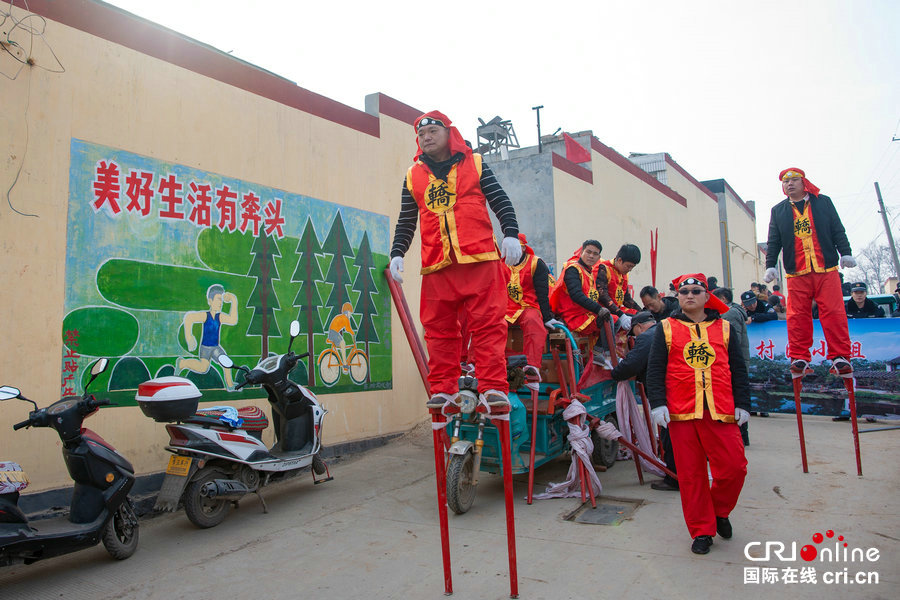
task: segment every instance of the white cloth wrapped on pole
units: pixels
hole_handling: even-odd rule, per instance
[[[587,414],[583,404],[576,400],[572,400],[570,404],[563,412],[563,417],[567,422],[569,429],[568,439],[572,450],[571,463],[565,482],[549,484],[545,492],[534,496],[535,499],[542,499],[576,497],[581,497],[581,491],[578,463],[579,459],[587,468],[594,496],[598,496],[603,489],[591,461],[591,455],[593,451],[593,444],[591,440],[590,429],[585,421],[578,417]]]
[[[653,448],[643,412],[638,406],[630,385],[625,380],[618,383],[616,398],[616,412],[618,419],[620,431],[634,431],[636,439],[635,445],[648,455],[654,455]],[[636,460],[640,458],[642,469],[650,472],[659,476],[663,476],[666,474],[658,467],[664,463],[658,462],[654,464],[641,457],[632,457]],[[620,446],[620,455],[630,458],[632,453]]]

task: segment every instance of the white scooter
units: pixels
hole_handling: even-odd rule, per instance
[[[308,353],[296,355],[289,349],[299,332],[299,321],[292,321],[287,353],[264,358],[251,370],[239,367],[246,375],[245,381],[236,385],[236,390],[248,385],[263,385],[274,415],[275,443],[270,449],[261,441],[262,431],[269,425],[265,414],[254,406],[238,409],[238,415],[246,422],[229,424],[216,413],[196,412],[201,393],[190,380],[173,376],[154,379],[139,385],[137,401],[144,414],[159,422],[165,422],[170,439],[166,449],[173,454],[168,463],[166,474],[156,505],[157,509],[173,511],[183,504],[188,519],[198,527],[205,528],[216,526],[223,521],[231,506],[247,493],[256,493],[267,510],[259,490],[266,485],[311,466],[315,484],[333,480],[326,464],[319,455],[321,448],[322,420],[327,411],[322,407],[313,392],[287,378],[291,371]],[[234,364],[226,355],[218,360],[223,367],[231,368]],[[316,479],[316,474],[327,477]]]

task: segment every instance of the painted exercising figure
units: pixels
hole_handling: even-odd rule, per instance
[[[201,374],[208,372],[211,362],[226,354],[220,343],[221,326],[226,325],[230,326],[238,323],[237,298],[232,292],[225,292],[223,285],[213,284],[207,289],[208,311],[194,311],[186,313],[183,320],[184,335],[189,351],[197,350],[197,341],[193,331],[194,325],[202,325],[201,338],[197,358],[176,358],[175,370],[176,374],[185,369]],[[230,392],[234,387],[231,369],[222,367],[226,388]],[[230,304],[229,313],[222,312],[225,303]]]
[[[351,321],[352,307],[349,302],[345,302],[342,306],[341,313],[336,316],[331,320],[327,334],[328,340],[338,347],[341,356],[342,364],[342,369],[344,373],[349,373],[349,365],[347,361],[347,345],[343,334],[344,330],[352,336],[355,336]]]

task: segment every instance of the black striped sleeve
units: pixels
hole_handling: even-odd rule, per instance
[[[499,221],[504,237],[516,237],[519,233],[515,210],[509,198],[504,191],[487,163],[483,161],[480,181],[481,187],[490,207]]]
[[[417,226],[418,208],[413,198],[406,185],[406,179],[404,178],[401,197],[401,210],[396,224],[393,243],[390,254],[391,258],[398,256],[403,257],[408,250],[412,242]]]

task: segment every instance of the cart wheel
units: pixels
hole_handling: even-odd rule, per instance
[[[130,499],[126,498],[109,521],[102,534],[102,543],[112,557],[117,560],[124,560],[133,555],[137,548],[139,536],[139,525]]]
[[[468,511],[473,505],[476,493],[476,486],[472,484],[473,477],[474,457],[473,452],[467,452],[463,455],[452,455],[448,465],[446,477],[447,485],[447,503],[450,509],[457,514],[462,514]]]
[[[208,498],[201,495],[203,485],[218,478],[228,477],[220,471],[210,468],[206,468],[199,472],[197,478],[189,484],[184,495],[184,507],[186,515],[193,524],[201,528],[211,528],[221,523],[229,511],[231,504],[229,500]]]
[[[618,452],[619,444],[617,440],[611,441],[601,437],[595,430],[591,430],[591,437],[594,447],[592,455],[592,461],[596,464],[602,465],[608,468],[614,466]],[[614,414],[611,414],[603,419],[618,428],[618,424]]]

